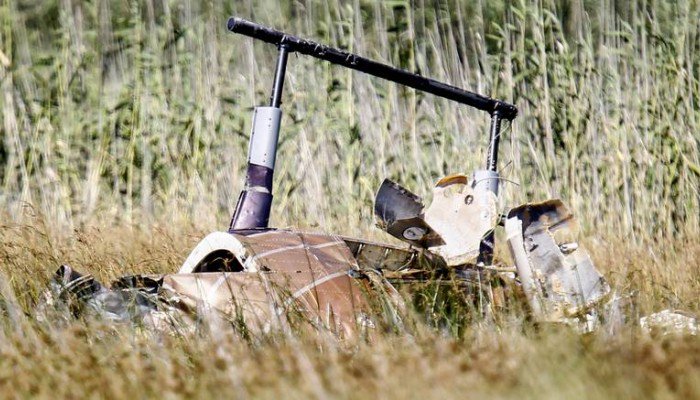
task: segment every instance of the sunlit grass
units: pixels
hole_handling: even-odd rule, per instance
[[[700,8],[696,2],[600,1],[316,1],[280,2],[168,1],[75,1],[3,0],[0,9],[0,384],[17,397],[319,397],[435,397],[601,398],[700,397],[698,338],[649,338],[634,323],[639,316],[670,307],[700,313],[700,148]],[[39,324],[31,312],[56,266],[66,262],[104,282],[125,274],[173,272],[207,231],[226,228],[242,182],[253,106],[267,103],[274,65],[275,48],[224,32],[228,15],[240,16],[517,104],[521,114],[502,134],[501,173],[513,183],[503,183],[501,210],[525,202],[560,196],[577,216],[583,228],[581,237],[597,265],[619,293],[630,298],[626,326],[613,338],[602,332],[582,337],[567,330],[544,330],[505,319],[497,324],[471,324],[467,307],[446,317],[452,325],[440,330],[418,315],[407,334],[380,334],[371,342],[339,343],[312,335],[250,343],[231,330],[214,335],[153,337],[126,327],[111,327],[95,321]],[[454,104],[304,57],[291,56],[285,88],[272,224],[387,240],[387,236],[372,226],[372,199],[381,180],[388,176],[427,198],[435,181],[445,174],[471,171],[485,163],[487,116]]]
[[[472,1],[438,2],[422,6],[405,2],[295,2],[278,7],[276,2],[256,2],[254,7],[232,2],[145,1],[140,3],[23,1],[4,3],[0,11],[3,29],[0,48],[7,59],[2,68],[0,175],[3,190],[0,199],[12,218],[20,218],[27,202],[56,226],[78,226],[93,218],[123,220],[140,224],[162,215],[188,218],[199,226],[224,227],[241,186],[252,106],[267,103],[274,65],[275,48],[224,31],[227,16],[238,15],[515,103],[521,112],[511,128],[505,130],[501,158],[502,175],[520,184],[503,183],[503,209],[527,201],[561,196],[581,219],[587,234],[600,231],[622,235],[639,243],[661,237],[698,234],[700,153],[698,146],[699,97],[698,8],[695,2],[654,3],[634,2],[542,2],[540,6],[521,1],[489,3],[488,8]],[[485,163],[488,116],[460,106],[306,57],[291,57],[283,103],[284,116],[275,186],[274,225],[302,225],[325,230],[341,229],[350,234],[365,233],[371,224],[371,201],[381,179],[389,176],[427,197],[431,185],[443,174],[472,171]]]

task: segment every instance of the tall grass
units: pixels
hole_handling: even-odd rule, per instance
[[[405,324],[401,334],[376,330],[370,340],[337,342],[324,335],[306,334],[289,337],[273,335],[262,341],[251,341],[233,324],[211,333],[176,335],[144,332],[127,325],[89,319],[36,318],[32,308],[55,264],[66,261],[105,282],[125,273],[157,273],[171,270],[204,233],[188,227],[168,225],[144,232],[124,227],[78,229],[72,241],[52,241],[49,228],[34,220],[31,224],[0,228],[0,385],[3,396],[25,398],[144,398],[228,397],[241,398],[463,398],[467,396],[495,398],[697,398],[700,393],[699,369],[700,343],[695,336],[649,336],[641,333],[634,322],[641,315],[667,307],[699,312],[700,272],[700,243],[687,244],[680,254],[658,253],[652,259],[645,248],[600,243],[594,258],[620,293],[633,296],[634,307],[626,313],[627,323],[612,337],[604,329],[582,337],[567,329],[535,329],[523,320],[525,315],[506,311],[490,321],[466,310],[451,320],[461,325],[434,328],[417,320]],[[439,317],[442,305],[424,314],[427,319]]]
[[[367,1],[227,2],[153,1],[4,1],[0,10],[2,144],[0,148],[1,203],[11,219],[21,219],[28,205],[57,226],[77,227],[94,218],[144,223],[159,218],[183,218],[203,227],[225,227],[241,185],[252,107],[267,102],[274,66],[275,48],[224,32],[228,15],[241,16],[518,104],[520,116],[504,133],[502,174],[519,185],[503,183],[503,206],[561,196],[581,218],[587,231],[618,235],[644,243],[663,237],[697,234],[700,223],[700,152],[698,148],[700,41],[698,37],[700,10],[696,1],[497,1]],[[428,197],[432,183],[443,174],[470,171],[484,163],[488,117],[470,109],[304,57],[291,57],[284,97],[284,113],[272,223],[358,234],[370,230],[373,193],[383,177],[392,177]]]
[[[700,187],[700,7],[697,1],[528,0],[368,0],[230,1],[149,0],[120,2],[104,0],[0,0],[0,394],[10,397],[211,397],[218,396],[278,398],[455,397],[580,398],[699,397],[698,367],[700,348],[696,337],[651,337],[641,334],[633,322],[641,315],[667,307],[700,312]],[[231,330],[191,336],[153,335],[92,320],[37,321],[32,310],[56,265],[66,262],[106,283],[122,274],[171,272],[209,229],[225,229],[242,182],[253,106],[267,103],[275,60],[274,48],[224,32],[229,15],[241,16],[517,104],[521,115],[503,131],[502,175],[514,183],[503,182],[501,207],[560,196],[580,218],[593,260],[630,304],[622,330],[614,338],[602,331],[582,337],[565,330],[532,329],[518,313],[483,325],[462,303],[454,305],[435,296],[419,301],[428,323],[407,324],[407,335],[379,334],[370,342],[337,343],[313,334],[253,344]],[[372,199],[381,179],[389,176],[429,198],[431,185],[442,175],[479,169],[485,161],[488,117],[473,110],[308,58],[292,56],[288,65],[272,224],[387,239],[372,226]],[[446,321],[442,306],[460,309]]]

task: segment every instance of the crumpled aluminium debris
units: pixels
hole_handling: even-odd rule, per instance
[[[597,328],[612,295],[610,287],[577,240],[577,227],[573,216],[559,199],[512,208],[505,217],[505,232],[515,267],[475,264],[481,242],[499,222],[493,193],[478,188],[462,174],[440,179],[435,188],[431,205],[426,209],[419,198],[397,184],[386,180],[378,192],[375,210],[380,225],[391,234],[411,244],[409,249],[360,239],[279,229],[259,229],[213,233],[204,238],[192,251],[177,273],[154,276],[126,276],[107,287],[64,266],[60,268],[45,297],[44,308],[61,303],[69,305],[74,314],[88,312],[111,321],[136,323],[163,331],[182,331],[185,326],[196,326],[202,319],[245,325],[245,329],[261,332],[289,328],[285,314],[292,310],[317,329],[326,329],[340,337],[352,337],[359,331],[376,326],[369,304],[383,295],[384,319],[395,325],[401,325],[401,314],[407,310],[392,283],[425,282],[435,276],[453,276],[468,293],[484,293],[495,303],[500,297],[492,294],[491,281],[510,282],[522,289],[531,317],[538,322],[566,323],[585,333]],[[660,319],[651,315],[642,325],[653,325]]]
[[[140,276],[124,276],[113,283],[111,288],[106,287],[89,275],[79,273],[67,265],[62,265],[55,273],[49,284],[49,288],[44,292],[35,311],[39,320],[47,320],[50,313],[61,311],[69,314],[74,317],[87,315],[115,323],[130,323],[149,328],[164,330],[173,326],[175,314],[158,300],[157,288],[161,283],[152,277]]]
[[[288,318],[291,314],[319,329],[326,329],[340,337],[354,336],[358,328],[370,327],[374,324],[365,317],[370,314],[363,293],[367,292],[368,280],[358,273],[359,269],[355,256],[365,253],[376,261],[383,255],[389,263],[400,259],[405,252],[398,249],[372,254],[373,245],[354,247],[355,253],[340,236],[270,229],[234,233],[217,232],[206,237],[194,250],[177,273],[158,276],[134,276],[120,278],[109,287],[104,286],[88,275],[81,275],[65,265],[59,269],[46,294],[43,309],[61,303],[73,305],[75,315],[89,313],[114,322],[132,322],[141,323],[163,330],[181,330],[181,324],[192,325],[205,318],[209,325],[224,322],[234,323],[249,331],[264,332],[288,328]],[[156,326],[162,319],[152,320],[162,312],[173,317],[163,326]]]
[[[684,312],[667,309],[644,317],[640,318],[640,326],[645,333],[650,334],[658,334],[662,335],[681,334],[698,335],[700,329],[697,318]]]
[[[481,185],[477,185],[464,174],[455,174],[440,179],[434,188],[431,204],[425,209],[421,198],[388,179],[383,182],[377,193],[375,201],[375,214],[380,228],[397,238],[419,248],[424,248],[441,257],[447,266],[458,266],[473,262],[478,256],[481,242],[487,233],[491,232],[496,225],[499,218],[496,207],[496,195]]]
[[[587,312],[607,299],[611,289],[603,277],[594,266],[587,252],[577,242],[577,229],[573,216],[560,200],[551,200],[540,203],[522,205],[511,210],[508,214],[505,224],[507,239],[522,287],[535,320],[552,322],[563,321],[576,316],[585,316]]]

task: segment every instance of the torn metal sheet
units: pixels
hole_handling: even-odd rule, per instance
[[[379,227],[396,237],[415,246],[428,249],[441,257],[448,266],[460,266],[475,261],[479,254],[481,241],[497,224],[496,196],[483,185],[477,185],[464,174],[455,174],[440,179],[434,188],[432,202],[426,210],[420,198],[394,182],[386,180],[382,183],[375,200],[375,213]]]
[[[280,322],[275,320],[293,304],[305,319],[325,327],[343,336],[351,335],[355,329],[358,314],[368,312],[363,308],[366,303],[350,273],[359,269],[355,258],[344,240],[336,236],[295,232],[283,230],[238,232],[210,234],[194,251],[177,274],[164,276],[163,288],[175,294],[192,309],[208,311],[213,309],[230,317],[234,316],[254,322],[257,329],[268,330],[270,326]],[[237,272],[200,273],[201,266],[206,265],[212,270],[208,258],[212,253],[221,258],[220,251],[229,251],[240,266]],[[183,273],[191,269],[192,273]]]
[[[161,330],[178,330],[177,323],[194,324],[203,319],[216,322],[227,321],[255,333],[288,328],[290,314],[320,329],[325,329],[340,337],[356,336],[358,330],[373,326],[367,293],[377,294],[376,280],[382,275],[368,275],[372,268],[362,273],[355,257],[363,260],[366,266],[374,265],[400,269],[398,264],[411,264],[416,252],[389,247],[380,249],[378,244],[342,239],[338,236],[279,230],[257,231],[235,233],[217,232],[209,235],[197,245],[178,272],[157,277],[133,276],[120,278],[109,287],[103,286],[88,275],[82,275],[67,267],[59,268],[52,284],[54,296],[47,296],[47,307],[71,295],[83,309],[89,309],[99,316],[118,322],[137,322],[156,318],[162,320],[160,313],[165,312],[172,316],[173,326]],[[389,301],[393,305],[396,296],[394,289],[384,280],[386,286],[379,291],[393,294]]]
[[[343,238],[343,239],[353,255],[360,269],[395,270],[401,270],[415,267],[418,261],[418,251],[374,242],[351,238]]]
[[[691,335],[698,335],[700,328],[697,317],[684,312],[667,309],[644,317],[640,319],[640,326],[644,332],[648,334],[671,335],[680,335],[684,334]]]
[[[476,186],[464,175],[458,174],[443,178],[438,182],[433,190],[432,202],[425,212],[425,220],[443,239],[444,245],[432,247],[431,250],[441,256],[448,266],[457,266],[472,262],[478,257],[481,242],[485,235],[496,226],[498,218],[496,206],[496,195],[482,185]]]
[[[610,287],[594,266],[587,252],[576,241],[577,228],[573,216],[560,200],[551,200],[536,204],[527,204],[512,209],[508,214],[505,226],[508,243],[522,287],[534,317],[541,321],[560,321],[569,317],[584,314],[593,307],[605,300],[610,292]]]
[[[430,226],[423,218],[423,204],[420,198],[395,182],[385,178],[375,197],[374,211],[379,227],[398,239],[418,247],[425,248],[443,244],[443,240]]]

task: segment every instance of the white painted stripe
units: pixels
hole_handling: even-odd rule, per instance
[[[226,273],[222,273],[222,274],[213,285],[209,288],[207,297],[207,302],[211,303],[221,285],[225,282],[227,278],[227,274]]]
[[[257,260],[261,258],[266,257],[270,255],[286,251],[306,248],[311,249],[319,249],[323,248],[337,245],[344,244],[344,242],[328,242],[312,246],[307,246],[304,244],[279,248],[255,254],[250,260]]]
[[[315,287],[320,285],[326,282],[341,276],[346,275],[348,271],[340,271],[342,272],[337,272],[326,276],[310,283],[296,291],[291,297],[291,298],[287,300],[287,305]]]
[[[301,249],[303,249],[305,245],[301,244],[299,245],[291,246],[279,248],[255,254],[255,255],[250,259],[255,260],[274,254],[290,250]]]
[[[268,229],[270,230],[265,230],[260,232],[244,235],[243,236],[243,237],[248,238],[256,238],[261,236],[266,235],[273,233],[279,233],[284,231],[280,231],[273,229]]]

